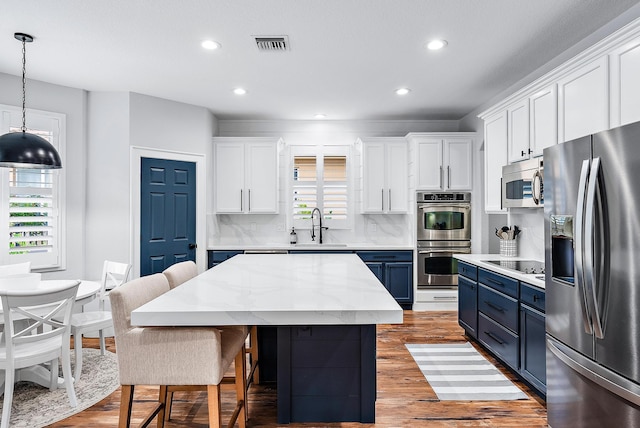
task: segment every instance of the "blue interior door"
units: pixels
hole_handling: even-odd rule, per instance
[[[195,261],[196,249],[196,239],[195,214],[196,202],[195,163],[151,158],[141,158],[141,218],[140,275],[143,276],[160,272],[175,263],[187,260]]]

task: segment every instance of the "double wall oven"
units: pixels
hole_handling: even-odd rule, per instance
[[[452,255],[456,253],[471,253],[471,213],[470,193],[417,192],[417,222],[418,280],[417,285],[418,289],[440,288],[456,288],[458,283],[457,270],[457,261]]]

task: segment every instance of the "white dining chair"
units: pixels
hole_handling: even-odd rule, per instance
[[[79,284],[77,280],[55,287],[42,290],[27,290],[16,287],[0,287],[0,297],[2,302],[4,322],[4,340],[0,347],[0,369],[5,371],[3,411],[0,428],[8,428],[10,419],[16,370],[44,363],[50,363],[50,389],[55,390],[58,385],[58,358],[61,359],[65,386],[71,407],[77,407],[77,401],[73,384],[70,362],[70,319]],[[26,318],[30,323],[23,323]]]
[[[113,324],[111,311],[105,308],[105,304],[108,300],[109,292],[127,281],[131,268],[130,264],[111,261],[104,262],[101,280],[101,286],[98,296],[99,310],[76,313],[71,316],[71,333],[74,338],[75,368],[74,373],[74,377],[77,382],[82,372],[82,338],[85,333],[99,331],[101,355],[104,355],[106,348],[104,330],[111,328]]]
[[[0,265],[0,277],[11,276],[9,275],[25,274],[30,273],[31,269],[31,262],[29,261],[27,262],[20,263],[5,265]]]

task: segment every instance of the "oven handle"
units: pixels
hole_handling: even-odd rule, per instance
[[[466,254],[470,254],[470,249],[466,248],[453,248],[451,249],[441,249],[423,250],[419,250],[417,254],[441,253],[445,253],[456,254],[461,253]]]

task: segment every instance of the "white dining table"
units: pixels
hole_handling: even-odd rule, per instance
[[[80,282],[76,297],[75,310],[97,297],[101,287],[100,283],[95,281],[77,280],[43,280],[31,286],[25,287],[23,284],[19,289],[33,291],[45,290],[64,285],[69,285],[73,283]],[[50,385],[50,370],[41,365],[35,365],[23,369],[17,370],[16,373],[15,381],[29,381],[47,387]],[[5,376],[4,371],[0,372],[0,385],[3,385]],[[58,378],[58,387],[64,386],[64,379]],[[9,285],[3,285],[3,289],[18,289]],[[1,316],[0,316],[0,324],[4,324]],[[2,306],[0,302],[0,314],[2,313]]]

